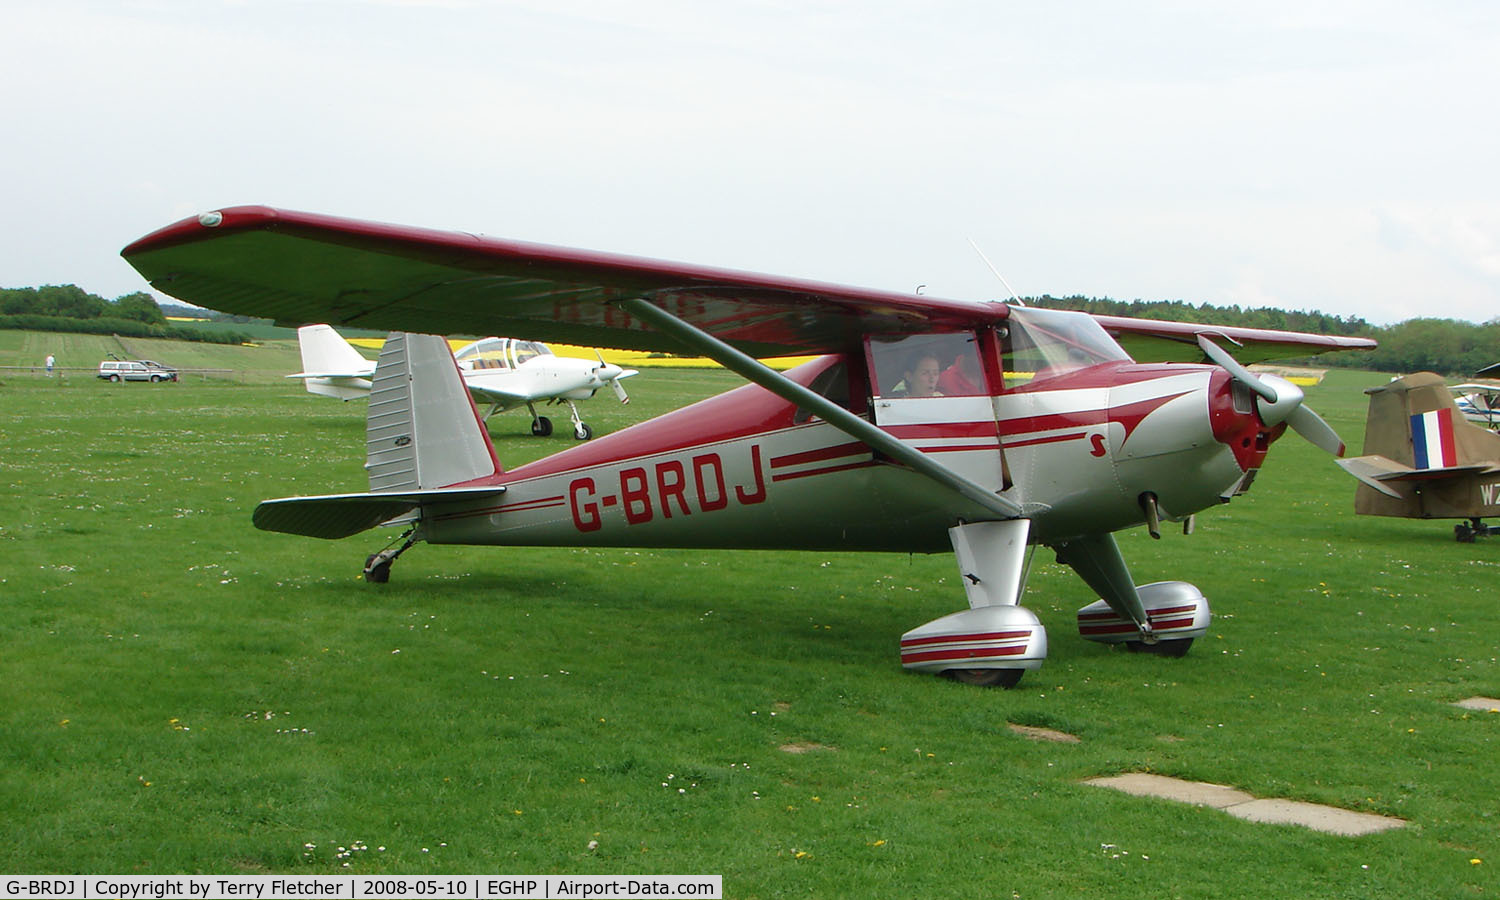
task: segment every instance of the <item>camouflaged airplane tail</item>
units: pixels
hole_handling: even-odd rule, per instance
[[[1493,479],[1500,456],[1500,435],[1464,420],[1443,378],[1432,373],[1418,372],[1365,391],[1370,397],[1363,456],[1336,461],[1362,484],[1356,494],[1356,513],[1363,515],[1435,518],[1466,517],[1489,513],[1493,496],[1480,498],[1479,485]]]

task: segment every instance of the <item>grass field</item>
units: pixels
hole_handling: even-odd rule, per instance
[[[363,489],[363,406],[316,399],[283,382],[128,385],[25,377],[0,386],[0,599],[0,871],[12,873],[722,873],[727,897],[1481,897],[1500,893],[1500,718],[1451,706],[1470,695],[1500,696],[1499,544],[1457,545],[1447,523],[1354,518],[1352,480],[1295,437],[1280,442],[1250,495],[1200,517],[1196,535],[1120,535],[1138,581],[1178,578],[1199,584],[1217,612],[1212,632],[1183,660],[1138,657],[1081,640],[1072,616],[1093,597],[1041,551],[1025,601],[1049,626],[1050,660],[1012,692],[969,687],[901,671],[896,644],[902,631],[965,605],[951,556],[418,547],[401,559],[388,585],[363,584],[359,565],[386,535],[322,542],[254,531],[249,512],[262,497]],[[1408,828],[1361,838],[1336,837],[1083,786],[1081,778],[1144,770],[1409,819]],[[584,415],[602,433],[739,383],[726,373],[651,370],[631,381],[632,404],[593,400]],[[1357,450],[1368,373],[1333,371],[1308,397]],[[571,445],[567,437],[524,438],[525,416],[508,414],[490,424],[508,466]],[[1077,734],[1079,744],[1038,743],[1011,732],[1010,722]]]

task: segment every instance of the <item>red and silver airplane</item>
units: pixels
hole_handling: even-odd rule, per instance
[[[252,518],[261,529],[331,539],[398,522],[407,531],[366,561],[365,578],[385,582],[395,559],[416,543],[955,552],[969,607],[909,631],[899,642],[903,666],[981,684],[1013,685],[1047,656],[1046,629],[1021,600],[1033,546],[1047,545],[1102,598],[1077,614],[1084,638],[1177,655],[1209,628],[1210,606],[1198,588],[1181,581],[1136,585],[1112,535],[1120,529],[1182,521],[1248,490],[1270,447],[1287,427],[1336,456],[1344,446],[1290,381],[1246,369],[1254,361],[1375,345],[1364,339],[1138,320],[878,291],[258,207],[234,207],[181,220],[127,246],[121,253],[156,289],[200,306],[291,322],[326,322],[393,329],[375,371],[368,430],[369,492],[267,500]],[[477,330],[578,344],[702,354],[753,383],[512,470],[503,469],[440,333]],[[753,357],[826,353],[783,374]]]
[[[490,406],[483,418],[524,405],[532,416],[531,434],[544,437],[553,433],[552,421],[536,411],[537,402],[565,403],[569,410],[575,439],[592,439],[593,429],[581,420],[575,401],[590,398],[602,387],[609,386],[623,404],[630,401],[620,380],[638,374],[635,370],[599,361],[556,356],[546,344],[512,338],[488,337],[465,344],[453,353],[466,387],[476,402]],[[298,338],[303,371],[286,377],[302,379],[309,393],[346,400],[369,396],[376,363],[365,358],[331,326],[321,323],[299,327]]]

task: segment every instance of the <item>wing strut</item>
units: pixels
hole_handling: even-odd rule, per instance
[[[810,411],[841,431],[1003,518],[1024,518],[1021,507],[937,462],[867,421],[707,333],[642,299],[634,298],[617,301],[620,307],[699,353],[786,400]]]

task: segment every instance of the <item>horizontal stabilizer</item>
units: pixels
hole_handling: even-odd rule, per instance
[[[368,368],[362,372],[332,371],[301,372],[283,376],[290,379],[307,379],[318,378],[329,379],[342,378],[349,379],[362,378],[368,382],[374,369]]]
[[[344,494],[285,498],[262,501],[253,513],[253,523],[258,529],[328,539],[339,539],[367,530],[410,512],[423,504],[484,498],[501,495],[506,489],[502,486]]]
[[[1418,469],[1407,466],[1381,455],[1370,455],[1334,461],[1362,483],[1387,496],[1397,499],[1403,498],[1386,484],[1392,482],[1429,482],[1469,475],[1489,474],[1497,471],[1495,466],[1484,464]]]

